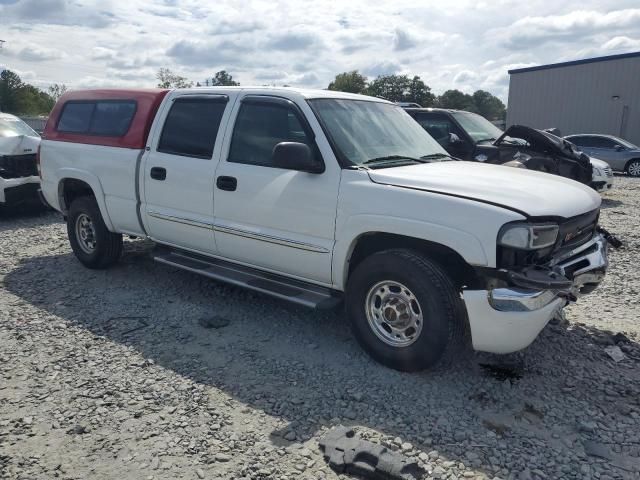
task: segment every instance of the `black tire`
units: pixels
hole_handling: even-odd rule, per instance
[[[123,242],[121,234],[116,234],[109,231],[106,226],[95,198],[91,196],[84,196],[76,199],[71,203],[67,218],[67,231],[72,250],[80,262],[85,266],[92,269],[104,269],[110,267],[118,261],[121,255]],[[79,236],[77,225],[78,220],[81,216],[90,220],[92,227],[92,237],[94,248],[90,249],[81,246],[81,242],[85,244]]]
[[[465,344],[465,332],[467,323],[466,310],[459,293],[452,280],[440,266],[425,256],[410,250],[399,249],[385,251],[374,254],[362,261],[351,275],[347,285],[346,306],[354,335],[364,350],[380,363],[394,369],[409,372],[423,370],[452,359],[461,351]],[[370,324],[367,314],[368,296],[373,287],[389,280],[398,283],[406,287],[418,302],[418,308],[413,310],[422,312],[421,322],[422,326],[413,343],[405,346],[396,346],[388,344],[379,337],[381,331]]]
[[[628,175],[635,177],[639,177],[640,175],[640,159],[633,159],[626,164],[625,170]]]

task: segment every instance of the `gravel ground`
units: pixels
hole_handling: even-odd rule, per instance
[[[71,253],[59,214],[23,211],[0,219],[0,479],[292,479],[341,478],[327,467],[318,448],[318,439],[335,424],[352,425],[365,437],[419,459],[429,478],[582,479],[640,478],[640,336],[638,294],[640,286],[636,256],[640,243],[640,181],[618,176],[616,190],[606,195],[601,222],[624,239],[627,249],[612,252],[610,274],[598,290],[567,310],[567,320],[551,323],[530,348],[510,356],[470,355],[448,370],[415,374],[398,373],[375,364],[355,345],[341,312],[312,312],[155,263],[149,257],[149,242],[127,241],[122,263],[107,272],[83,269]],[[617,343],[627,357],[616,364],[603,349]],[[224,320],[222,328],[203,328],[211,320]]]

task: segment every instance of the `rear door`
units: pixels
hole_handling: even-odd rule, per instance
[[[416,112],[411,115],[448,153],[458,158],[469,160],[474,146],[469,141],[466,134],[462,130],[451,118],[449,115],[437,112]],[[458,141],[452,141],[451,133],[458,137]]]
[[[209,254],[216,252],[213,230],[213,195],[214,175],[230,104],[235,94],[199,94],[174,92],[159,113],[153,128],[154,134],[140,172],[144,179],[139,183],[143,186],[141,212],[148,235],[157,242]]]

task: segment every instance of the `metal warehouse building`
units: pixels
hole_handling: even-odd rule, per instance
[[[640,52],[636,52],[534,67],[510,70],[510,83],[508,100],[507,125],[520,124],[542,129],[556,127],[565,135],[583,133],[599,133],[616,135],[640,145]]]

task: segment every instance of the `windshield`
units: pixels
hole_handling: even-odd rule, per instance
[[[309,102],[341,155],[354,165],[361,165],[376,159],[399,162],[420,159],[431,161],[445,160],[449,158],[445,150],[416,122],[400,106],[374,101],[334,99],[314,99]]]
[[[489,121],[482,116],[469,112],[452,112],[452,115],[475,142],[486,141],[493,141],[500,137],[503,132]]]
[[[22,135],[36,137],[40,136],[24,122],[18,118],[10,117],[0,117],[0,137],[10,137]]]

